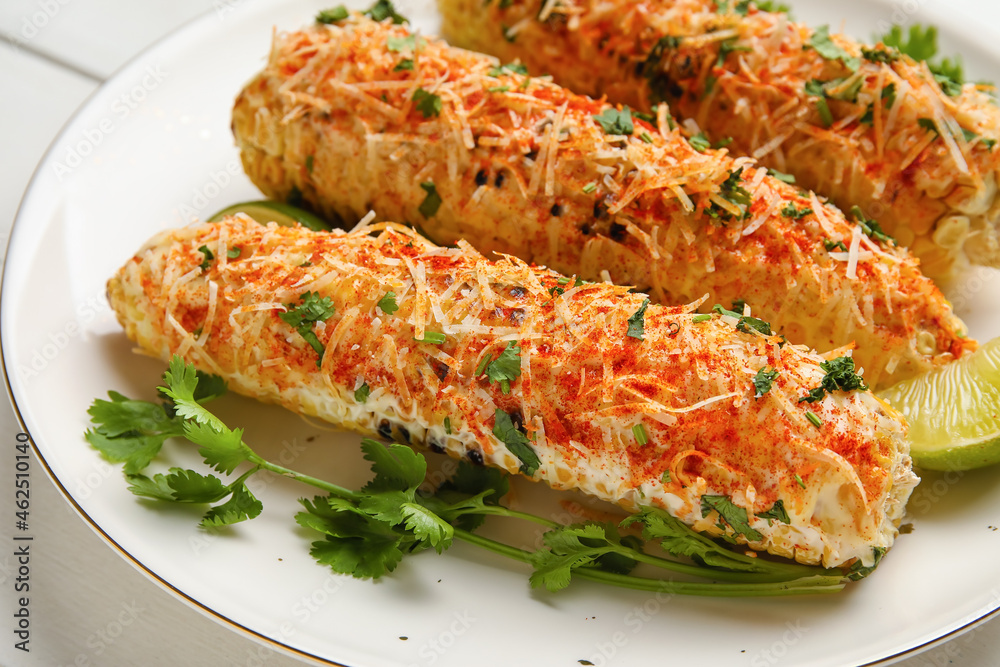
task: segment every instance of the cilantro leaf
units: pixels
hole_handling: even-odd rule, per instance
[[[222,424],[219,430],[214,425],[188,421],[184,425],[184,434],[190,441],[199,446],[199,453],[209,465],[219,472],[231,474],[239,464],[249,460],[252,452],[242,441],[243,429],[232,430]]]
[[[599,115],[592,115],[593,119],[600,125],[606,134],[617,135],[632,135],[634,131],[634,126],[629,107],[625,106],[623,110],[619,111],[612,107],[607,108]]]
[[[434,183],[429,181],[420,184],[420,186],[426,193],[425,198],[418,208],[419,212],[426,218],[431,218],[437,213],[442,203],[442,199],[437,191]]]
[[[230,493],[229,488],[217,477],[213,475],[204,475],[192,470],[186,470],[174,467],[170,469],[170,473],[165,480],[168,486],[173,492],[174,499],[180,502],[199,503],[211,503],[220,500]]]
[[[515,426],[510,415],[498,407],[495,411],[495,424],[493,430],[493,435],[506,445],[509,451],[521,461],[520,471],[527,476],[531,477],[542,463],[531,445],[531,441],[519,430]]]
[[[534,570],[530,578],[532,588],[544,587],[551,592],[559,591],[569,585],[573,570],[580,567],[591,566],[597,558],[607,552],[607,548],[594,547],[584,543],[584,540],[606,541],[605,528],[601,525],[593,523],[573,526],[566,526],[550,530],[543,534],[544,544],[549,547],[532,553],[531,560]]]
[[[373,530],[360,535],[332,538],[328,536],[325,540],[312,542],[310,553],[318,563],[329,566],[336,572],[360,578],[378,578],[394,570],[404,555],[399,546],[399,537],[391,531],[380,533]]]
[[[644,316],[650,302],[646,297],[643,301],[638,310],[628,318],[628,328],[626,334],[629,337],[635,338],[639,340],[644,340]]]
[[[143,497],[174,502],[176,501],[173,490],[167,482],[167,477],[162,474],[157,474],[152,478],[142,474],[130,474],[126,473],[125,476],[127,482],[129,483],[128,490],[135,495]]]
[[[816,80],[810,80],[805,85],[805,92],[807,96],[819,97],[816,103],[817,112],[819,113],[821,121],[825,127],[830,127],[833,122],[833,118],[832,113],[826,100],[826,94],[823,82]]]
[[[727,200],[734,204],[748,206],[752,201],[750,192],[741,186],[741,179],[743,167],[730,172],[729,176],[724,180],[720,187],[721,195]]]
[[[758,370],[753,379],[752,383],[756,391],[755,398],[760,398],[771,390],[773,381],[779,376],[779,371],[776,369],[767,370],[766,366]]]
[[[790,202],[781,209],[781,213],[783,216],[798,220],[813,213],[813,209],[806,207],[799,210],[793,202]]]
[[[820,368],[826,372],[819,387],[813,389],[804,397],[800,398],[798,402],[814,403],[820,401],[827,392],[840,391],[865,390],[869,389],[862,377],[855,372],[855,363],[852,357],[842,356],[829,361],[820,362]]]
[[[414,70],[414,60],[411,58],[402,58],[393,69],[393,71],[410,71]]]
[[[715,304],[712,309],[713,311],[722,315],[733,317],[739,319],[743,318],[742,312],[738,312],[733,310],[728,310],[719,304]]]
[[[316,22],[320,24],[329,24],[336,23],[349,17],[349,12],[343,4],[327,10],[321,10],[316,17]]]
[[[510,383],[518,378],[521,373],[520,346],[514,341],[509,341],[507,347],[493,361],[489,361],[489,354],[483,359],[488,362],[485,366],[485,372],[490,382],[495,382],[501,385],[502,393],[506,395],[510,393]]]
[[[825,25],[815,30],[807,45],[813,48],[826,60],[839,60],[852,71],[857,71],[860,65],[860,58],[851,56],[841,47],[834,43],[829,34],[829,26]]]
[[[377,305],[384,313],[392,315],[399,309],[396,300],[396,294],[392,291],[387,291],[383,297],[379,301]]]
[[[526,66],[519,62],[501,65],[500,67],[493,67],[488,70],[488,75],[492,77],[498,77],[508,73],[513,74],[527,75],[528,73]]]
[[[769,168],[767,173],[774,178],[785,183],[790,184],[795,184],[796,180],[794,175],[784,173],[779,171],[775,169]]]
[[[200,265],[200,269],[204,272],[208,270],[212,262],[215,258],[214,253],[205,245],[203,245],[198,248],[198,251],[202,253],[204,257],[203,261]]]
[[[747,316],[741,316],[736,325],[736,329],[744,333],[749,333],[753,330],[765,335],[769,336],[773,335],[771,328],[769,323],[758,318]]]
[[[417,88],[411,99],[416,103],[416,108],[420,111],[424,118],[436,117],[440,115],[443,105],[441,98],[437,95],[429,92],[421,88]]]
[[[847,577],[850,581],[858,581],[866,577],[876,569],[887,551],[886,547],[873,547],[874,563],[870,566],[864,566],[859,559],[853,564],[848,572]]]
[[[756,517],[767,519],[769,525],[771,525],[772,520],[776,520],[782,523],[789,524],[790,522],[790,518],[785,508],[782,499],[777,499],[771,508],[763,512],[757,513]]]
[[[279,318],[297,330],[301,337],[316,351],[318,358],[316,363],[317,367],[321,367],[325,348],[312,329],[314,322],[324,321],[330,318],[336,312],[331,297],[320,297],[318,292],[307,291],[300,296],[300,303],[287,311],[279,313]]]
[[[416,35],[409,35],[402,37],[398,37],[390,35],[385,42],[388,50],[393,52],[412,51],[416,50],[418,45]]]
[[[201,521],[202,527],[215,527],[233,524],[258,517],[262,510],[262,504],[247,488],[244,484],[238,484],[233,489],[230,499],[224,503],[210,508]]]
[[[370,388],[366,381],[354,392],[354,398],[356,402],[360,403],[364,403],[367,399],[370,394]]]
[[[848,252],[848,248],[843,241],[834,241],[828,238],[823,239],[824,248],[828,251],[832,251],[836,249],[844,252]]]
[[[392,19],[393,24],[400,24],[407,23],[408,19],[397,13],[393,4],[390,0],[378,0],[368,9],[362,13],[376,21],[380,22],[388,18]]]
[[[718,513],[720,519],[717,525],[725,531],[727,524],[735,534],[744,536],[750,541],[758,541],[763,539],[762,535],[750,526],[747,510],[734,504],[729,496],[722,495],[702,495],[701,504],[702,517],[706,517],[714,511]]]
[[[700,132],[693,136],[688,140],[691,146],[697,151],[703,153],[711,147],[711,144],[703,132]]]
[[[869,237],[882,242],[891,242],[895,246],[895,239],[883,231],[880,225],[875,219],[867,218],[859,206],[852,206],[851,213],[856,219],[863,232]]]
[[[374,440],[366,438],[362,440],[361,446],[365,459],[372,462],[372,470],[377,476],[363,488],[364,492],[414,489],[422,483],[426,472],[426,462],[423,457],[404,445],[394,444],[384,445]]]
[[[401,509],[404,526],[411,531],[419,541],[429,543],[439,554],[450,545],[454,536],[454,528],[434,512],[418,504],[412,503],[405,503]]]

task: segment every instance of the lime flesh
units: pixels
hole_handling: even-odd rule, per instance
[[[909,438],[913,462],[920,467],[933,470],[967,470],[1000,462],[1000,336],[988,342],[974,353],[934,371],[899,383],[881,392],[880,396],[902,413],[910,424]]]
[[[329,231],[333,228],[327,221],[309,212],[286,203],[270,200],[258,200],[245,202],[232,205],[218,212],[208,219],[209,222],[217,222],[227,216],[243,213],[264,224],[271,222],[284,226],[294,226],[298,223],[305,227],[314,231]]]

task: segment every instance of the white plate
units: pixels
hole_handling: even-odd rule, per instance
[[[508,664],[576,665],[582,659],[597,664],[770,665],[782,660],[811,665],[886,663],[959,632],[994,614],[1000,606],[1000,486],[996,469],[926,478],[910,502],[914,533],[901,537],[875,575],[837,596],[760,600],[670,599],[580,583],[555,596],[530,591],[526,568],[459,543],[442,557],[429,552],[404,562],[394,575],[376,583],[332,575],[308,556],[309,536],[292,522],[297,497],[310,491],[274,477],[252,486],[266,507],[262,517],[215,536],[197,530],[197,512],[148,504],[129,494],[116,466],[106,464],[83,441],[89,403],[110,389],[149,399],[164,365],[133,354],[104,300],[104,280],[153,233],[258,194],[241,172],[229,129],[229,109],[239,87],[264,63],[273,25],[291,29],[311,20],[321,3],[276,1],[227,2],[143,54],[99,89],[57,138],[34,178],[13,229],[0,306],[4,363],[18,411],[52,477],[85,519],[139,569],[213,617],[300,655],[353,666]],[[230,424],[247,426],[247,439],[264,454],[331,480],[354,483],[364,478],[355,436],[330,432],[276,408],[229,396],[216,405]],[[980,339],[1000,334],[1000,273],[981,270],[959,285],[955,301]],[[795,2],[800,19],[840,24],[837,12],[850,18],[846,29],[865,37],[893,16],[893,7],[856,0],[835,6]],[[972,77],[995,75],[1000,53],[981,24],[963,34],[948,17],[933,16],[948,44],[960,44]],[[434,33],[438,21],[430,4],[400,3],[401,10],[426,31]],[[197,458],[170,444],[164,451],[172,464],[195,466]]]

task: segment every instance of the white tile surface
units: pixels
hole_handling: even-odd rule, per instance
[[[79,0],[4,0],[0,5],[0,33],[23,44],[23,48],[34,49],[75,65],[99,78],[106,78],[128,59],[153,42],[199,14],[216,9],[224,16],[225,9],[244,0],[173,0],[167,1]]]
[[[158,666],[261,665],[284,667],[302,663],[287,656],[274,654],[246,638],[211,621],[159,588],[127,564],[77,517],[34,461],[32,471],[32,513],[35,538],[31,585],[32,641],[30,655],[13,650],[7,620],[0,624],[0,664],[12,667],[49,667],[60,665]],[[34,167],[64,121],[95,85],[93,81],[31,55],[33,50],[103,79],[143,47],[197,14],[216,9],[221,15],[244,0],[179,0],[172,2],[113,0],[4,0],[0,5],[0,32],[25,44],[20,52],[0,42],[0,90],[5,91],[5,102],[0,107],[0,235],[4,245],[17,204]],[[959,667],[981,667],[1000,664],[1000,619],[901,664],[906,667],[950,664]],[[0,618],[13,618],[13,560],[5,549],[0,555]],[[0,517],[13,515],[9,460],[0,458]],[[0,397],[0,439],[9,444],[19,429],[13,415]],[[963,0],[951,6],[1000,17],[1000,4]],[[0,541],[10,545],[10,521],[0,522]]]

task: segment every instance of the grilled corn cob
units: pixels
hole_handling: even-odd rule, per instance
[[[257,223],[243,215],[159,234],[108,282],[109,299],[128,335],[149,353],[166,359],[176,352],[203,370],[223,376],[236,391],[365,433],[399,438],[544,481],[558,489],[579,489],[632,510],[647,504],[663,508],[697,528],[804,562],[835,566],[857,559],[870,566],[874,547],[890,547],[906,501],[914,483],[901,417],[868,390],[832,391],[810,405],[797,399],[824,381],[823,357],[749,327],[730,315],[696,316],[694,306],[660,307],[618,285],[573,281],[513,258],[491,263],[464,242],[452,249],[435,246],[410,229],[388,223],[330,234]],[[750,530],[736,531],[705,504],[722,496],[747,513]],[[782,503],[788,519],[771,520],[758,516]],[[771,377],[769,388],[753,381],[763,368]]]
[[[654,122],[626,117],[607,105],[501,67],[489,57],[452,48],[438,40],[410,35],[404,27],[354,17],[342,23],[278,36],[266,69],[243,89],[233,111],[233,126],[246,172],[267,195],[280,199],[300,197],[324,213],[355,221],[373,208],[382,219],[415,222],[439,244],[467,237],[481,252],[498,251],[589,279],[607,278],[648,291],[657,302],[672,304],[691,302],[710,292],[710,304],[744,300],[791,339],[824,352],[857,341],[856,358],[872,385],[879,388],[945,363],[976,347],[942,296],[908,253],[870,237],[816,197],[770,177],[750,159],[732,159],[717,151],[697,152],[662,115]]]
[[[477,0],[437,0],[444,18],[444,34],[455,44],[493,54],[505,60],[522,59],[533,73],[546,72],[572,90],[647,111],[657,102],[667,102],[676,116],[693,121],[714,143],[730,140],[731,153],[752,156],[768,167],[792,174],[802,186],[827,195],[845,211],[855,205],[921,259],[924,274],[941,279],[953,278],[969,262],[1000,267],[1000,198],[996,197],[1000,152],[992,148],[1000,136],[1000,109],[972,83],[959,89],[952,82],[946,95],[926,65],[881,44],[869,48],[842,36],[789,21],[785,13],[759,11],[754,4],[708,0],[510,0],[488,3]]]

